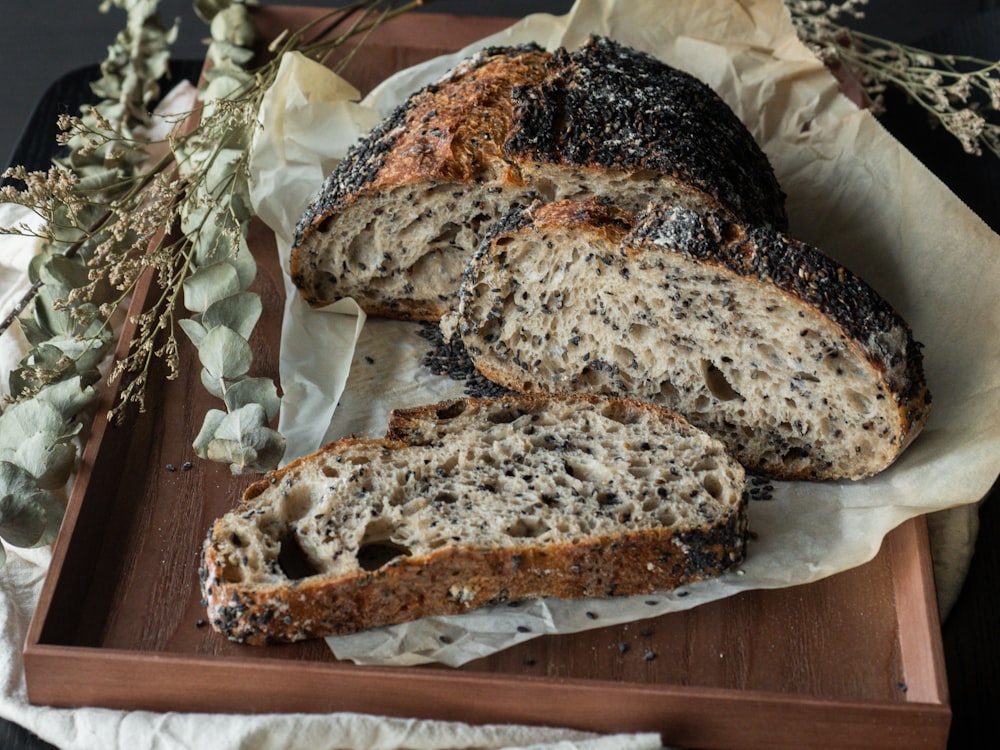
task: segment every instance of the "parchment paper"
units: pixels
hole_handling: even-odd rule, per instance
[[[784,587],[813,581],[864,563],[876,555],[886,533],[915,515],[978,502],[1000,471],[1000,310],[994,289],[1000,276],[1000,239],[870,116],[838,93],[837,82],[797,38],[782,0],[679,0],[618,3],[608,0],[580,0],[566,16],[534,15],[466,50],[405,71],[383,83],[358,105],[329,71],[300,57],[289,56],[266,103],[252,161],[255,208],[275,232],[285,267],[295,221],[335,160],[376,121],[418,87],[435,79],[477,47],[535,41],[548,48],[576,46],[595,32],[648,52],[703,79],[729,103],[765,149],[788,196],[791,235],[814,244],[862,276],[898,309],[925,347],[925,366],[934,401],[933,416],[919,437],[895,464],[879,476],[860,482],[774,482],[773,499],[751,502],[750,523],[755,536],[740,570],[671,594],[610,600],[542,601],[511,608],[505,605],[327,640],[337,656],[361,663],[414,664],[433,660],[456,666],[536,635],[605,626],[688,608],[750,589]],[[290,441],[287,461],[346,434],[380,435],[388,409],[460,395],[461,385],[428,373],[419,361],[427,347],[412,325],[308,310],[289,287],[280,373],[285,395],[279,427]]]

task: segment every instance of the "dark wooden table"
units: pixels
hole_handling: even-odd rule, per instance
[[[996,486],[980,507],[980,534],[963,591],[942,628],[953,717],[948,749],[1000,747],[1000,635],[1000,513],[1000,490]],[[929,129],[925,117],[901,97],[890,96],[888,113],[883,120],[888,129],[994,229],[1000,232],[1000,159],[989,155],[977,158],[965,155],[947,134]],[[67,73],[44,94],[9,162],[44,169],[53,153],[55,115],[60,112],[75,112],[88,95],[87,83],[97,77],[94,67]],[[926,49],[1000,60],[1000,11],[988,11],[918,43]],[[0,747],[15,750],[37,750],[51,747],[17,725],[0,719]],[[174,78],[197,75],[200,61],[182,61],[175,63]]]

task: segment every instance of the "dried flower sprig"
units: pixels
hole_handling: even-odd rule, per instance
[[[844,66],[859,82],[870,99],[872,112],[880,115],[884,110],[884,96],[889,86],[897,89],[926,111],[932,122],[942,126],[958,140],[966,153],[979,156],[986,150],[1000,157],[1000,62],[991,62],[973,57],[936,54],[849,28],[843,21],[862,19],[867,0],[845,0],[839,3],[822,0],[789,0],[787,4],[800,38],[830,67]]]
[[[157,97],[159,82],[166,72],[167,52],[177,29],[165,29],[141,0],[115,0],[128,14],[127,28],[117,36],[93,89],[103,100],[96,106],[84,108],[79,117],[61,117],[59,144],[69,148],[67,157],[56,160],[47,172],[31,173],[18,166],[6,172],[4,178],[21,182],[21,189],[10,183],[0,189],[0,200],[28,207],[38,215],[40,225],[24,223],[4,231],[41,238],[41,248],[29,267],[30,288],[0,328],[5,331],[16,319],[30,349],[10,376],[9,389],[14,398],[0,414],[0,538],[17,547],[41,546],[53,540],[62,520],[63,504],[58,495],[73,471],[82,434],[99,396],[100,368],[114,340],[111,322],[118,305],[110,289],[92,277],[88,265],[111,235],[104,229],[121,186],[135,180],[138,166],[148,158],[132,131],[147,122],[147,105]],[[0,564],[7,557],[0,545]],[[107,11],[113,3],[105,2],[100,9]]]
[[[225,410],[210,410],[193,447],[201,457],[229,463],[235,472],[265,470],[276,465],[284,450],[284,439],[269,427],[280,405],[273,381],[249,375],[253,359],[248,340],[261,312],[261,301],[249,288],[257,269],[246,242],[250,213],[247,160],[261,100],[276,75],[281,54],[295,49],[321,60],[350,37],[362,37],[385,20],[424,3],[419,0],[402,4],[379,0],[357,3],[328,13],[271,45],[276,58],[255,70],[244,69],[253,57],[254,28],[246,8],[257,0],[195,0],[196,11],[210,24],[212,39],[196,125],[167,137],[168,155],[149,164],[149,107],[156,98],[177,29],[164,29],[156,16],[158,0],[105,0],[102,11],[116,5],[128,12],[127,26],[111,48],[94,91],[105,98],[76,117],[61,117],[59,141],[70,153],[39,174],[15,167],[4,175],[24,185],[0,188],[0,199],[28,207],[43,220],[37,230],[25,224],[2,231],[41,237],[44,243],[29,272],[31,287],[10,317],[0,324],[0,334],[16,320],[32,348],[11,376],[11,401],[0,415],[0,537],[14,546],[42,545],[54,538],[63,510],[55,492],[64,487],[78,456],[78,437],[92,413],[115,332],[114,319],[126,305],[140,280],[152,274],[154,285],[146,309],[132,319],[135,329],[127,355],[112,365],[108,378],[121,377],[120,396],[111,416],[120,419],[129,403],[142,408],[153,361],[164,360],[168,378],[178,374],[178,326],[197,346],[204,386],[224,402]]]

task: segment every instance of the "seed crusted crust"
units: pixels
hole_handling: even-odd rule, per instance
[[[665,64],[648,54],[619,44],[605,37],[592,37],[578,50],[559,49],[554,53],[553,74],[539,86],[518,88],[513,91],[517,107],[512,131],[504,149],[509,158],[521,164],[542,163],[601,170],[670,175],[710,197],[714,203],[750,223],[783,229],[788,226],[782,191],[766,156],[728,105],[708,86],[688,73]]]
[[[846,353],[832,347],[826,357],[844,357],[852,372],[860,372],[874,396],[886,421],[877,429],[865,422],[872,414],[840,405],[841,419],[854,421],[851,430],[871,431],[871,446],[877,453],[834,461],[811,439],[793,440],[761,423],[730,421],[737,417],[702,404],[693,412],[669,396],[661,404],[685,414],[696,424],[721,438],[745,465],[764,474],[785,479],[858,479],[879,472],[895,460],[920,432],[931,412],[931,399],[923,369],[921,345],[914,340],[911,329],[890,304],[855,274],[813,247],[766,228],[748,227],[718,213],[694,211],[680,206],[654,207],[634,217],[610,205],[589,201],[545,204],[511,211],[478,250],[463,279],[457,324],[459,333],[479,373],[503,387],[518,391],[564,392],[580,390],[655,399],[660,396],[634,390],[633,382],[646,389],[643,366],[621,356],[633,356],[626,331],[663,323],[654,360],[670,356],[673,348],[702,352],[705,367],[713,370],[721,359],[737,371],[744,365],[736,351],[745,351],[730,334],[726,353],[694,340],[686,319],[698,313],[687,307],[693,299],[671,291],[672,278],[680,272],[670,255],[692,259],[697,265],[696,294],[712,299],[713,289],[726,289],[735,277],[787,300],[778,304],[796,309],[800,325],[791,337],[808,330],[840,331],[829,339],[846,342]],[[533,300],[549,293],[556,300],[564,296],[558,289],[528,290],[521,282],[536,271],[522,269],[510,243],[546,243],[551,249],[550,269],[565,265],[569,243],[590,248],[589,271],[609,278],[598,296],[612,293],[622,299],[651,300],[642,319],[603,320],[625,352],[568,353],[580,342],[579,319],[561,322],[555,309],[534,306]],[[764,398],[805,400],[805,388],[815,376],[802,371],[784,392],[778,384]],[[562,352],[560,361],[508,342],[504,332],[517,319],[516,339],[546,340],[545,348]],[[721,292],[710,314],[725,331],[730,302]],[[719,405],[743,398],[727,384],[708,400]],[[816,438],[823,443],[837,444],[846,424]],[[832,390],[809,398],[809,411],[814,399],[845,399],[851,395]],[[642,268],[655,269],[640,285],[628,286]],[[758,450],[761,441],[771,441],[766,453]],[[601,305],[599,298],[590,313],[591,322]],[[563,273],[588,273],[578,267]],[[759,339],[760,332],[740,336]],[[747,440],[747,430],[758,436]]]
[[[460,65],[444,79],[415,93],[347,155],[299,222],[292,250],[291,275],[306,302],[320,306],[343,296],[353,295],[368,313],[406,319],[437,320],[452,307],[454,289],[429,289],[428,278],[440,284],[440,274],[414,271],[431,256],[452,268],[459,256],[463,265],[478,245],[485,229],[513,204],[606,193],[636,211],[652,200],[668,199],[701,204],[765,225],[785,227],[784,197],[765,154],[728,106],[706,84],[647,55],[597,36],[577,50],[548,53],[535,46],[487,49]],[[425,209],[419,221],[447,236],[450,227],[461,226],[463,239],[442,244],[432,235],[401,239],[396,247],[385,246],[382,257],[371,256],[372,235],[412,230],[412,213]],[[403,186],[410,202],[401,212],[385,203],[388,195],[398,196]],[[447,208],[469,190],[489,200],[459,199],[462,208]],[[374,213],[379,219],[362,228]]]
[[[757,227],[747,227],[715,214],[699,215],[679,207],[655,207],[638,221],[626,243],[631,248],[648,251],[653,248],[665,248],[707,264],[718,265],[743,277],[770,284],[815,310],[818,316],[830,320],[843,330],[878,376],[884,378],[898,405],[904,448],[929,418],[931,399],[923,370],[922,346],[914,339],[909,326],[889,303],[861,278],[817,249],[780,233]]]
[[[501,399],[463,399],[394,412],[385,440],[346,439],[329,445],[314,456],[298,459],[247,489],[239,506],[212,526],[205,540],[199,573],[210,625],[234,641],[262,645],[340,634],[442,614],[459,614],[481,606],[538,597],[602,597],[654,593],[723,574],[744,559],[747,535],[746,492],[742,468],[723,452],[722,446],[688,425],[683,418],[643,402],[586,395],[571,396],[512,395]],[[425,554],[400,555],[374,569],[358,570],[342,575],[311,575],[290,579],[277,576],[246,584],[233,574],[234,556],[257,554],[245,537],[247,526],[234,526],[226,520],[236,516],[252,519],[264,511],[260,501],[275,502],[275,492],[292,492],[302,470],[318,464],[364,472],[372,467],[368,460],[357,464],[359,448],[370,461],[390,460],[407,447],[432,446],[463,434],[451,419],[468,414],[502,426],[537,415],[548,417],[552,404],[599,411],[617,424],[644,423],[647,419],[662,424],[651,441],[675,434],[695,441],[700,463],[711,462],[735,482],[726,500],[717,498],[712,511],[700,507],[704,501],[677,500],[678,507],[689,502],[692,516],[660,524],[616,522],[615,531],[541,539],[529,536],[505,543],[476,544],[455,539]],[[508,467],[514,471],[525,471],[515,460]],[[468,487],[470,500],[482,489]],[[457,502],[444,510],[459,513]],[[269,526],[274,534],[288,533]]]

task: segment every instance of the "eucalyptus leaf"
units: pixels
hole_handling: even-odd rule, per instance
[[[96,169],[88,170],[87,174],[77,183],[77,188],[82,192],[96,193],[105,190],[118,182],[123,178],[120,170],[111,168],[102,167]]]
[[[54,495],[39,488],[33,477],[23,469],[11,463],[0,461],[0,537],[12,545],[23,548],[49,544],[57,535],[63,512],[62,505]]]
[[[55,440],[72,436],[79,428],[64,418],[56,406],[46,401],[34,399],[12,403],[0,416],[0,447],[16,450],[26,439],[39,434],[51,434]]]
[[[237,474],[250,472],[265,471],[275,467],[284,453],[285,441],[278,433],[266,426],[266,415],[264,409],[258,404],[249,404],[227,415],[217,427],[215,437],[208,445],[208,456],[210,460],[228,462],[232,471]]]
[[[210,46],[206,56],[209,62],[214,66],[227,65],[244,66],[253,59],[254,53],[252,49],[241,47],[230,42],[221,40],[215,40]]]
[[[257,404],[263,407],[265,412],[265,423],[270,423],[278,413],[280,406],[280,399],[274,382],[267,378],[246,378],[231,385],[226,392],[225,397],[226,406],[229,411],[236,411],[250,404]]]
[[[181,207],[179,211],[181,222],[180,227],[183,234],[187,235],[191,235],[200,231],[213,213],[212,207],[206,204],[195,201],[186,201]],[[205,265],[202,261],[198,265]]]
[[[68,311],[52,309],[56,300],[63,299],[69,290],[64,289],[56,289],[54,285],[45,284],[41,287],[35,298],[32,307],[33,318],[40,327],[53,333],[64,335],[73,333],[75,325]]]
[[[208,101],[215,99],[224,99],[231,98],[246,88],[253,80],[248,76],[237,76],[230,74],[222,75],[217,71],[208,70],[205,75],[207,82],[200,92],[203,100]]]
[[[209,329],[216,326],[223,325],[233,330],[245,339],[249,340],[251,334],[262,313],[262,303],[259,295],[251,292],[240,292],[213,303],[202,315],[202,321],[205,328]]]
[[[200,347],[202,341],[207,332],[206,327],[200,322],[192,318],[183,318],[178,321],[181,328],[196,347]]]
[[[226,383],[224,379],[219,376],[214,374],[205,368],[201,368],[200,377],[202,385],[209,394],[219,399],[223,399],[225,395],[225,389]]]
[[[25,317],[18,318],[18,324],[26,340],[33,346],[41,345],[54,334],[33,318]],[[17,392],[13,388],[12,392]]]
[[[17,448],[3,458],[22,468],[35,478],[40,489],[47,490],[55,490],[65,486],[73,470],[77,454],[76,446],[59,440],[56,435],[38,433],[24,440]]]
[[[257,269],[257,265],[252,253],[244,237],[240,237],[236,254],[231,261],[238,274],[241,289],[248,289],[252,284],[256,277]]]
[[[84,286],[89,283],[89,270],[82,264],[76,260],[60,256],[54,256],[45,264],[40,273],[40,277],[45,284],[56,285],[61,289],[66,291]]]
[[[99,398],[100,394],[97,389],[89,385],[85,385],[82,376],[76,375],[62,380],[45,387],[38,393],[36,398],[52,405],[67,420],[76,416],[81,412],[93,406]]]
[[[215,438],[215,434],[222,421],[226,416],[226,412],[215,409],[211,409],[206,414],[202,426],[194,441],[192,446],[198,456],[202,458],[208,458],[208,447],[210,442]]]
[[[234,4],[216,13],[210,23],[210,30],[214,41],[224,41],[244,47],[252,45],[256,35],[254,25],[246,7],[238,4]]]
[[[242,291],[240,276],[234,264],[227,261],[222,261],[197,270],[183,282],[184,304],[187,309],[194,312],[204,312],[211,305],[219,300]]]
[[[205,189],[211,195],[219,195],[219,190],[226,190],[233,179],[241,162],[245,161],[246,155],[242,152],[232,148],[222,148],[216,150],[208,163],[207,168],[203,173]]]
[[[88,336],[57,336],[49,339],[45,348],[58,350],[63,357],[68,357],[73,363],[75,372],[84,372],[98,367],[104,359],[110,346],[110,337],[103,334],[99,336],[95,334]]]
[[[252,363],[252,351],[247,340],[231,329],[224,326],[217,326],[208,331],[198,351],[200,362],[214,376],[228,380],[240,378],[246,375]]]
[[[267,419],[264,407],[260,404],[252,403],[228,413],[217,428],[215,435],[216,439],[239,441],[243,440],[243,436],[248,435],[256,430],[267,426]]]

